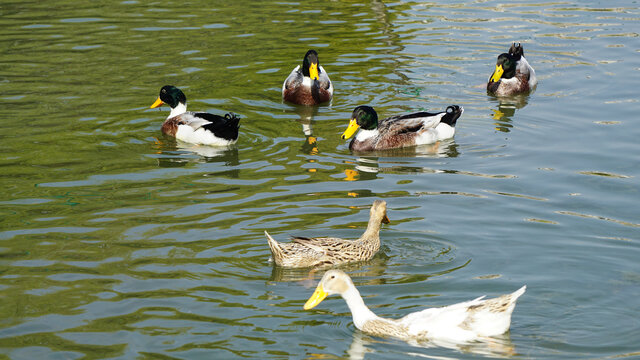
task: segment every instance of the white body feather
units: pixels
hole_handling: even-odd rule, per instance
[[[212,122],[195,116],[191,113],[187,113],[187,109],[186,104],[180,103],[172,109],[167,119],[169,119],[182,114],[182,120],[186,121],[186,124],[179,124],[175,135],[176,139],[193,144],[198,144],[218,146],[226,146],[231,145],[237,142],[237,139],[233,140],[229,140],[217,137],[210,131],[201,127]]]
[[[501,335],[509,330],[511,321],[511,316],[516,304],[517,299],[526,291],[526,285],[512,293],[495,298],[487,299],[480,297],[473,300],[437,308],[430,308],[409,314],[397,320],[381,318],[371,311],[365,304],[361,296],[349,276],[339,270],[331,270],[326,273],[318,286],[329,295],[334,294],[340,294],[346,302],[352,314],[354,325],[362,331],[401,337],[407,339],[429,339],[453,343],[464,343],[474,341],[484,337]]]
[[[516,69],[518,71],[524,74],[529,73],[530,77],[529,78],[529,84],[530,88],[534,88],[537,84],[537,78],[535,72],[535,71],[530,65],[524,56],[521,56],[520,60]]]
[[[186,125],[179,125],[176,134],[176,139],[187,142],[197,144],[209,145],[218,146],[226,146],[234,144],[237,140],[229,140],[217,137],[210,131],[204,128],[200,127],[196,129],[194,127],[195,124],[188,124]]]

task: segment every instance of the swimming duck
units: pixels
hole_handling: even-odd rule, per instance
[[[162,131],[166,134],[189,143],[209,145],[219,145],[224,146],[233,144],[237,141],[238,137],[239,122],[240,118],[232,112],[228,113],[223,116],[202,112],[187,112],[186,97],[182,91],[175,86],[167,85],[161,88],[159,96],[150,108],[156,108],[164,104],[171,106],[171,111],[169,115],[162,125]]]
[[[537,79],[534,70],[525,58],[523,48],[520,43],[513,43],[507,53],[500,54],[497,59],[496,67],[487,84],[487,91],[498,96],[506,96],[531,91],[537,84]]]
[[[369,260],[377,253],[380,247],[379,231],[382,223],[390,223],[386,213],[386,202],[381,200],[375,200],[370,210],[370,217],[367,228],[360,238],[356,240],[347,240],[339,238],[316,238],[294,237],[290,243],[280,243],[275,240],[265,231],[272,254],[273,259],[277,265],[285,267],[295,267],[300,268],[304,267],[336,265],[349,262]]]
[[[339,270],[330,270],[325,273],[313,294],[304,305],[305,310],[315,307],[328,295],[337,294],[341,295],[350,309],[355,326],[362,331],[377,336],[389,336],[405,340],[428,339],[446,341],[457,343],[474,341],[484,337],[500,335],[509,330],[511,319],[511,315],[515,307],[516,300],[525,292],[526,285],[513,293],[486,300],[482,297],[469,301],[438,308],[430,308],[417,312],[411,313],[399,319],[389,319],[380,317],[373,313],[365,304],[360,294],[347,274]]]
[[[349,125],[342,135],[342,139],[349,139],[358,129],[362,129],[349,145],[351,151],[372,151],[435,143],[437,141],[453,137],[455,133],[455,124],[464,111],[463,106],[451,105],[443,112],[435,113],[423,112],[394,116],[379,121],[376,111],[371,106],[358,106],[353,111]]]
[[[302,67],[298,64],[293,70],[284,82],[282,89],[283,99],[289,102],[302,105],[315,105],[327,102],[332,99],[333,91],[333,87],[332,83],[323,67],[319,64],[318,55],[315,50],[309,50],[304,57]]]

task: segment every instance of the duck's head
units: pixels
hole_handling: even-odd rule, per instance
[[[309,50],[305,55],[303,60],[302,71],[304,76],[309,77],[313,80],[319,80],[319,61],[317,52],[314,50]]]
[[[158,99],[152,104],[150,108],[156,108],[164,104],[169,105],[172,109],[177,107],[181,103],[186,106],[186,97],[182,91],[176,87],[171,85],[166,85],[161,88]]]
[[[372,107],[368,106],[359,106],[354,109],[348,127],[342,135],[342,139],[348,139],[354,135],[359,128],[366,130],[373,130],[377,129],[378,125],[378,117],[376,111]]]
[[[329,295],[338,294],[342,294],[354,286],[352,281],[347,274],[340,270],[330,270],[325,273],[313,294],[304,305],[304,309],[308,310],[313,308],[319,304]]]
[[[450,105],[452,106],[448,106],[443,116],[440,121],[441,123],[445,123],[451,126],[451,127],[455,127],[455,125],[458,119],[462,114],[464,110],[462,106],[454,105]]]
[[[375,219],[381,222],[387,224],[391,222],[387,216],[387,205],[385,201],[381,200],[375,200],[370,210],[370,217],[371,219]]]
[[[499,55],[497,59],[496,68],[493,73],[489,80],[490,83],[497,82],[502,78],[508,79],[514,77],[516,73],[517,60],[512,54],[504,53]]]

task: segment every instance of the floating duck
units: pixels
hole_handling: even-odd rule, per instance
[[[309,50],[305,55],[302,66],[298,65],[293,70],[284,82],[282,89],[283,99],[289,102],[302,105],[315,105],[327,102],[332,99],[333,91],[333,87],[332,83],[323,67],[319,64],[318,55],[315,50]]]
[[[350,262],[369,260],[377,253],[380,247],[379,231],[382,223],[390,223],[386,213],[386,202],[381,200],[375,200],[370,210],[370,216],[367,229],[358,240],[347,240],[339,238],[330,238],[326,237],[318,238],[294,237],[290,243],[280,243],[275,240],[265,231],[272,254],[273,259],[277,265],[285,267],[306,267],[335,265]]]
[[[499,96],[506,96],[531,91],[537,84],[537,79],[534,70],[524,56],[523,46],[519,43],[513,43],[507,53],[500,54],[497,59],[496,67],[487,84],[487,91],[492,94]]]
[[[167,85],[161,88],[159,96],[150,108],[156,108],[164,104],[171,106],[171,111],[169,115],[162,125],[162,129],[163,133],[176,138],[182,141],[195,144],[229,146],[237,141],[240,117],[231,112],[221,116],[209,113],[201,112],[193,112],[187,111],[187,102],[186,97],[182,91],[175,86]]]
[[[482,297],[469,301],[438,308],[430,308],[417,312],[411,313],[399,319],[389,319],[380,317],[373,313],[365,304],[360,294],[347,274],[339,270],[330,270],[325,273],[315,291],[305,304],[303,309],[307,310],[316,307],[327,295],[340,294],[346,302],[351,312],[355,326],[363,332],[378,336],[387,336],[407,340],[430,339],[456,343],[470,342],[486,337],[499,335],[508,331],[511,323],[511,315],[515,307],[516,300],[525,292],[526,285],[513,293],[486,300]]]
[[[359,128],[360,130],[348,147],[353,151],[373,151],[427,144],[431,144],[441,140],[453,137],[455,133],[455,124],[464,111],[463,107],[456,105],[450,105],[445,111],[437,113],[419,112],[410,114],[393,116],[379,121],[376,111],[371,106],[358,106],[353,111],[349,125],[342,135],[342,139],[348,139],[354,135]]]

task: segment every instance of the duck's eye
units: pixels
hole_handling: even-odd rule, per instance
[[[334,279],[335,277],[335,275],[333,275],[329,278]]]
[[[453,113],[453,109],[452,107],[448,107],[446,110],[447,113],[449,114]]]

